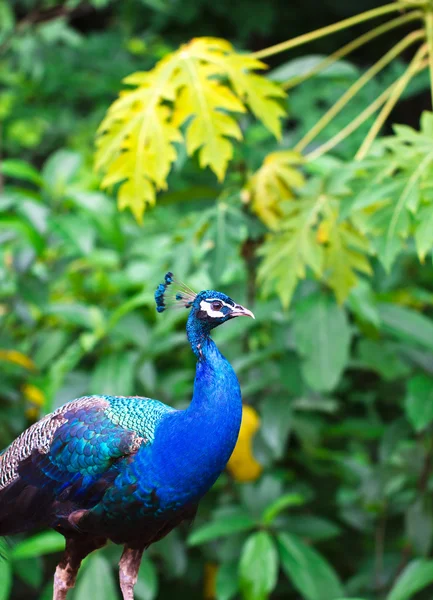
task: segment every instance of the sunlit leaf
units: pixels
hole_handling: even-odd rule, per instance
[[[13,559],[22,559],[58,552],[64,549],[65,543],[64,537],[55,531],[48,531],[43,533],[37,534],[20,542],[13,548],[12,555]]]
[[[302,156],[292,150],[285,150],[268,154],[264,160],[262,165],[251,178],[246,189],[251,196],[252,209],[270,229],[278,229],[283,213],[281,203],[294,197],[293,190],[302,187],[305,181],[304,177],[297,167],[302,163]]]
[[[308,546],[293,534],[282,533],[277,536],[278,542],[278,548],[281,560],[282,566],[286,574],[296,588],[305,600],[336,600],[342,597],[342,587],[336,574],[332,568],[320,554],[313,548]]]
[[[433,379],[423,374],[420,374],[413,377],[408,381],[406,398],[405,403],[405,408],[407,416],[412,425],[416,431],[420,431],[429,425],[433,420]]]
[[[30,164],[22,160],[10,159],[1,161],[0,166],[0,172],[5,176],[34,183],[38,186],[43,182],[42,178],[39,172]]]
[[[216,596],[217,600],[231,600],[235,595],[238,589],[238,567],[237,562],[227,562],[218,567],[216,578]]]
[[[119,596],[118,591],[118,587],[115,582],[109,563],[103,556],[96,552],[89,556],[79,573],[75,592],[74,596],[76,600],[87,600],[100,597],[106,600],[117,600]]]
[[[337,385],[341,375],[348,361],[351,336],[348,320],[345,311],[336,305],[334,301],[323,294],[309,297],[296,307],[294,326],[294,332],[299,352],[303,358],[302,368],[304,376],[311,388],[320,391],[330,391]]]
[[[134,595],[140,600],[153,600],[157,597],[158,591],[158,576],[157,571],[152,561],[145,557],[143,557],[140,567],[137,582],[134,589]]]
[[[255,523],[253,519],[248,514],[239,512],[238,513],[226,515],[222,518],[208,523],[195,530],[190,536],[188,542],[192,546],[199,545],[212,540],[219,538],[223,536],[232,535],[243,531],[247,531],[253,528]]]
[[[10,591],[12,584],[12,576],[11,559],[9,549],[5,540],[0,538],[0,583],[1,581],[0,590],[0,600],[8,600]]]
[[[411,600],[417,592],[423,589],[432,583],[433,583],[433,560],[420,560],[411,561],[399,576],[392,589],[386,598],[386,600]]]
[[[390,270],[397,257],[407,246],[407,241],[414,237],[419,258],[423,261],[427,252],[431,250],[433,243],[431,233],[432,213],[432,199],[429,192],[429,183],[433,176],[433,138],[431,130],[432,113],[424,112],[421,121],[421,127],[419,131],[407,126],[395,126],[395,135],[384,138],[378,142],[379,159],[365,161],[364,168],[360,169],[362,186],[348,204],[352,213],[357,213],[357,218],[364,234],[368,236],[386,270]]]
[[[273,539],[267,532],[262,531],[253,534],[248,538],[243,547],[240,559],[239,568],[240,586],[245,600],[265,600],[276,585],[278,568],[278,556]]]
[[[408,509],[405,516],[406,535],[409,542],[418,553],[425,556],[429,554],[433,540],[433,520],[432,501],[429,494],[427,494],[418,498]]]
[[[308,267],[319,277],[322,273],[324,257],[323,248],[317,242],[314,228],[319,218],[322,202],[321,198],[303,198],[291,203],[287,210],[287,216],[281,226],[281,231],[270,235],[260,250],[260,254],[263,258],[258,273],[259,280],[263,285],[263,292],[269,294],[272,289],[276,291],[285,307],[289,305],[298,280],[306,277]]]
[[[102,183],[103,187],[119,186],[118,195],[119,209],[130,208],[137,219],[141,221],[146,205],[154,205],[157,190],[165,189],[168,174],[177,155],[176,144],[182,143],[184,129],[187,154],[192,155],[197,151],[200,167],[209,166],[221,181],[224,177],[228,163],[233,155],[233,140],[242,139],[241,130],[234,115],[245,112],[248,108],[278,137],[281,127],[280,118],[286,113],[277,100],[285,95],[278,85],[251,71],[266,68],[264,64],[246,55],[238,54],[227,41],[213,38],[196,38],[163,59],[150,71],[131,75],[125,79],[125,83],[134,87],[123,92],[110,108],[98,131],[96,168],[105,174]]]
[[[284,215],[278,222],[278,230],[268,236],[259,251],[263,258],[258,273],[259,280],[263,285],[263,290],[266,295],[276,291],[285,307],[289,305],[298,281],[307,277],[310,271],[316,278],[325,282],[331,287],[340,303],[346,299],[351,289],[359,282],[358,273],[371,274],[372,270],[368,258],[370,247],[369,241],[350,218],[341,219],[340,213],[344,204],[347,191],[346,181],[348,176],[344,171],[339,177],[330,177],[329,180],[314,179],[300,192],[300,197],[279,205],[279,210],[284,210]],[[264,207],[269,207],[265,200]]]

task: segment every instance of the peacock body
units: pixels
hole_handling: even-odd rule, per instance
[[[222,355],[209,335],[213,328],[236,316],[253,316],[251,312],[218,291],[206,290],[196,295],[184,289],[174,295],[177,302],[191,309],[187,323],[187,337],[197,358],[196,373],[191,404],[184,410],[176,410],[156,400],[141,397],[87,396],[71,401],[45,417],[21,434],[0,456],[0,536],[49,525],[66,537],[66,549],[55,575],[54,600],[62,600],[73,585],[82,559],[90,552],[102,546],[109,540],[125,546],[120,565],[120,581],[124,600],[131,600],[143,549],[164,536],[182,521],[193,518],[200,499],[214,483],[224,468],[235,446],[240,427],[242,412],[241,395],[238,380],[230,364]],[[174,281],[170,272],[155,294],[158,312],[164,311],[168,286]]]

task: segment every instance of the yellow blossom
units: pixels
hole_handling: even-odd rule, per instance
[[[260,417],[253,407],[244,404],[243,408],[241,428],[238,440],[236,446],[227,466],[229,471],[235,480],[242,482],[254,481],[259,477],[262,471],[262,465],[254,458],[252,444],[254,435],[260,426]]]
[[[216,597],[216,579],[218,567],[215,563],[207,562],[204,568],[204,588],[203,592],[204,600],[214,600]]]
[[[33,362],[29,357],[22,353],[18,351],[14,350],[8,350],[0,349],[0,360],[16,364],[30,370],[34,370],[35,366]]]

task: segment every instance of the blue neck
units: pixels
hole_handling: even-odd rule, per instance
[[[191,311],[187,321],[186,329],[188,341],[189,341],[192,349],[199,361],[207,360],[209,348],[217,348],[209,336],[211,330],[209,326],[206,322],[202,322],[197,319],[193,311]],[[211,357],[208,358],[212,361]],[[217,351],[219,355],[218,349]]]
[[[160,490],[161,502],[171,503],[176,495],[179,501],[186,502],[198,499],[210,488],[224,469],[236,443],[240,427],[242,412],[241,394],[237,377],[228,361],[224,358],[206,332],[190,326],[187,330],[192,349],[198,358],[192,400],[187,410],[174,412],[162,422],[154,443],[155,456],[162,458],[158,464],[158,476],[161,477]]]

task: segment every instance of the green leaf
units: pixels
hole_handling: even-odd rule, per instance
[[[422,262],[426,254],[431,249],[433,242],[430,234],[432,218],[430,183],[433,173],[433,160],[432,141],[430,129],[426,125],[427,119],[424,115],[421,121],[421,132],[407,126],[394,126],[395,135],[378,140],[375,156],[359,164],[358,175],[360,184],[353,187],[362,190],[346,203],[345,214],[352,213],[370,239],[384,268],[389,272],[397,256],[408,247],[407,240],[414,236],[419,257]]]
[[[269,597],[277,582],[278,566],[278,556],[273,539],[267,532],[262,531],[253,534],[248,538],[243,547],[241,554],[239,565],[239,569],[240,585],[243,597],[247,600],[263,600]]]
[[[42,178],[38,171],[31,165],[25,161],[14,159],[5,159],[0,164],[0,172],[7,177],[15,178],[33,183],[38,186],[42,184]]]
[[[23,559],[58,552],[64,550],[65,544],[64,536],[54,531],[48,531],[33,536],[18,543],[13,549],[11,555],[14,560]]]
[[[80,303],[57,303],[51,302],[43,314],[55,317],[57,322],[63,324],[79,326],[90,329],[92,329],[101,322],[102,316],[99,310],[95,307]]]
[[[44,241],[42,237],[32,224],[28,223],[27,220],[21,217],[10,216],[0,216],[0,234],[4,231],[11,235],[11,234],[24,241],[28,241],[34,249],[36,253],[40,254],[44,249]]]
[[[297,304],[293,324],[293,329],[298,351],[303,358],[302,369],[305,380],[312,389],[319,391],[330,391],[335,388],[346,365],[349,357],[349,350],[351,334],[346,313],[343,308],[339,307],[332,299],[324,295],[314,295]]]
[[[252,529],[255,525],[254,520],[248,515],[239,511],[238,513],[225,515],[221,520],[216,520],[205,525],[195,530],[188,538],[188,545],[193,546],[199,545],[218,538],[227,536]]]
[[[8,600],[10,591],[12,586],[12,571],[10,561],[10,554],[9,549],[5,540],[0,538],[0,583],[1,581],[0,590],[0,600]]]
[[[372,275],[372,269],[367,256],[369,249],[369,244],[365,236],[358,231],[349,223],[342,222],[337,212],[328,209],[328,218],[321,223],[318,232],[319,238],[325,232],[324,238],[325,248],[325,280],[334,292],[338,303],[342,304],[347,298],[350,292],[358,283],[357,270],[367,275]]]
[[[262,516],[262,521],[264,525],[268,525],[272,523],[275,518],[285,509],[291,507],[303,505],[305,502],[305,498],[299,494],[290,493],[282,496],[275,501],[269,506],[267,507]]]
[[[310,268],[318,278],[322,275],[324,263],[324,255],[322,246],[318,242],[314,228],[319,218],[322,202],[320,198],[302,198],[295,202],[286,203],[284,220],[281,224],[281,230],[268,236],[265,242],[259,250],[262,260],[258,273],[258,277],[263,286],[263,292],[268,295],[272,292],[276,292],[280,298],[284,307],[288,307],[290,303],[298,281],[306,277],[308,268]]]
[[[97,231],[91,222],[82,215],[69,215],[58,215],[50,220],[50,224],[52,231],[56,233],[64,242],[67,249],[68,253],[72,251],[76,252],[80,255],[89,255],[94,249]]]
[[[0,44],[4,42],[13,30],[15,25],[15,17],[14,13],[13,8],[6,0],[0,0]]]
[[[108,354],[100,359],[93,374],[90,392],[96,394],[119,395],[126,396],[132,394],[134,385],[135,369],[137,358],[136,352],[125,352]]]
[[[106,600],[118,600],[118,587],[115,581],[109,564],[105,558],[99,553],[93,553],[88,557],[79,573],[75,592],[74,596],[74,600],[87,600],[95,598],[100,598]]]
[[[407,215],[407,211],[414,210],[419,202],[419,181],[429,165],[433,160],[433,152],[429,151],[417,166],[413,173],[410,174],[402,192],[394,204],[394,208],[385,235],[385,243],[379,257],[387,270],[389,270],[397,254],[395,241],[400,236],[404,238],[408,236]],[[425,250],[424,244],[421,245],[422,250]],[[414,202],[413,197],[415,193],[416,201]]]
[[[405,400],[405,410],[408,418],[414,429],[418,432],[428,426],[433,420],[433,379],[423,374],[419,374],[411,378],[407,384],[407,392]]]
[[[218,568],[216,579],[216,596],[217,600],[231,600],[236,594],[238,590],[238,566],[237,562],[229,562],[221,564]]]
[[[424,556],[428,555],[432,545],[433,539],[433,519],[432,502],[429,493],[428,495],[417,498],[413,504],[408,509],[405,516],[406,534],[409,542],[416,552]]]
[[[433,238],[432,234],[433,228],[433,204],[421,207],[417,212],[416,215],[417,226],[414,234],[417,252],[421,262],[424,262],[426,254],[430,251],[433,245]]]
[[[365,367],[379,374],[386,381],[390,381],[407,376],[410,372],[410,368],[405,360],[400,358],[398,350],[395,343],[391,343],[383,340],[378,341],[364,338],[360,340],[357,346],[358,358],[358,365]]]
[[[336,574],[332,568],[320,554],[313,548],[306,545],[295,535],[286,533],[282,533],[277,536],[279,552],[283,569],[290,580],[303,597],[308,600],[336,600],[342,596],[342,588],[339,580]]]
[[[351,311],[355,314],[357,318],[373,325],[373,326],[378,328],[380,325],[380,319],[377,305],[377,301],[373,293],[371,284],[364,280],[359,280],[357,286],[350,291],[348,298],[348,304]]]
[[[433,582],[433,560],[418,559],[410,562],[398,578],[386,600],[412,600],[415,594],[429,585]]]
[[[53,596],[53,581],[50,581],[44,588],[42,592],[39,597],[39,600],[52,600]]]
[[[64,196],[67,190],[68,185],[72,182],[78,171],[81,165],[82,159],[79,154],[69,150],[60,150],[51,155],[45,163],[42,171],[42,175],[46,189],[53,198],[58,199]]]
[[[383,324],[383,329],[393,334],[400,339],[406,342],[414,342],[419,344],[430,350],[433,350],[433,321],[427,317],[409,308],[396,305],[383,303],[379,305],[379,315]]]
[[[44,579],[44,571],[42,558],[36,556],[31,558],[19,560],[14,560],[13,567],[13,572],[29,586],[36,590],[38,590],[42,584]]]
[[[289,61],[272,70],[268,77],[272,80],[282,82],[286,82],[308,74],[324,61],[326,55],[309,54],[308,56],[303,56]],[[358,68],[348,61],[343,60],[339,60],[319,71],[316,76],[318,79],[325,78],[344,78],[352,80],[359,74]]]
[[[313,515],[294,515],[290,514],[285,517],[285,521],[288,531],[297,535],[302,538],[306,538],[312,541],[320,541],[334,538],[339,536],[342,532],[341,528],[334,523],[321,517]]]
[[[260,412],[262,421],[260,430],[260,434],[273,454],[274,458],[279,459],[284,455],[287,440],[292,424],[292,413],[290,405],[287,398],[283,398],[279,395],[266,398],[261,402],[261,408]]]
[[[157,571],[152,561],[145,557],[143,557],[140,567],[137,582],[134,589],[134,596],[139,600],[154,600],[158,594],[158,576]]]

